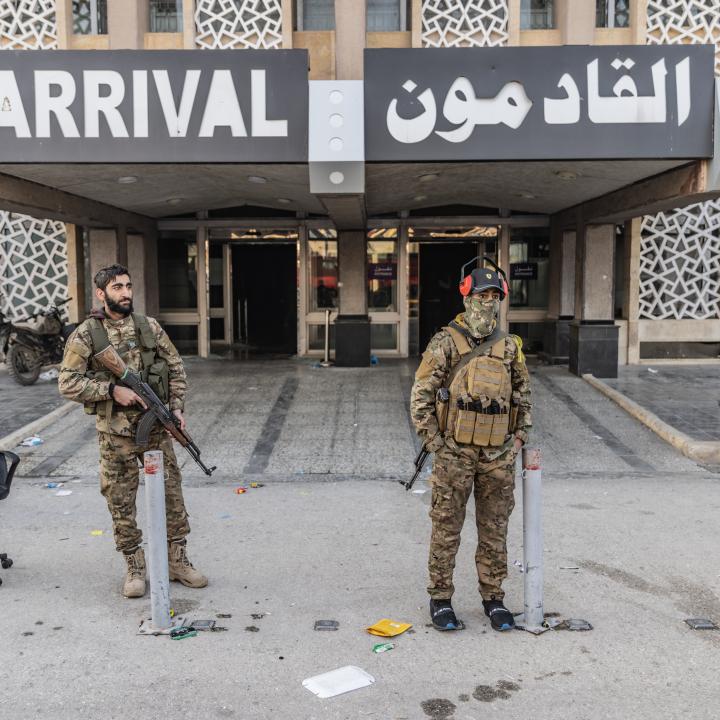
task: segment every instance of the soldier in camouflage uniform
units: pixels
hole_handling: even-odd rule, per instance
[[[509,517],[514,505],[515,459],[531,428],[530,384],[520,338],[500,332],[498,325],[500,304],[507,294],[507,283],[496,272],[484,268],[474,270],[460,283],[466,310],[431,339],[417,371],[411,397],[411,416],[425,448],[435,454],[431,483],[432,489],[431,511],[432,529],[429,557],[429,577],[430,612],[434,626],[442,631],[459,628],[451,603],[454,588],[452,578],[469,496],[474,489],[478,543],[475,558],[483,606],[494,630],[505,630],[514,627],[513,615],[504,605],[503,582],[507,575],[506,537]]]
[[[112,519],[117,550],[123,553],[128,567],[122,593],[127,597],[143,597],[146,589],[146,571],[141,532],[136,523],[136,497],[139,479],[138,459],[141,463],[146,450],[161,450],[164,455],[167,531],[169,546],[169,577],[191,587],[204,587],[208,581],[189,561],[186,551],[186,537],[190,530],[181,487],[181,477],[170,436],[158,424],[151,433],[149,446],[141,448],[134,443],[137,425],[143,411],[141,399],[130,389],[115,383],[116,379],[94,359],[95,347],[106,337],[130,369],[141,374],[184,426],[183,410],[187,384],[182,360],[172,342],[156,320],[133,313],[131,280],[127,269],[117,264],[99,271],[95,277],[96,296],[103,306],[102,310],[94,310],[68,339],[58,381],[60,393],[66,399],[83,403],[87,413],[95,414],[100,450],[100,488],[107,502]]]

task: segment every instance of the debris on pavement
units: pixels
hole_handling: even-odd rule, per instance
[[[377,654],[386,652],[395,648],[395,643],[379,643],[372,646],[372,652]]]
[[[45,381],[55,380],[59,377],[59,373],[57,368],[52,368],[48,370],[39,374],[38,379]]]
[[[563,629],[570,631],[589,631],[593,629],[593,627],[590,622],[582,619],[567,619],[559,624],[556,629],[560,630]]]
[[[264,487],[264,485],[263,483],[255,482],[251,482],[250,485],[251,488],[255,489]]]
[[[518,560],[515,560],[513,564],[515,566],[519,568],[520,573],[524,573],[525,572],[525,568],[522,562]]]
[[[250,625],[252,626],[247,626],[243,629],[248,632],[259,632],[260,630],[261,629],[256,626],[254,626]]]
[[[393,637],[401,634],[412,627],[412,624],[408,623],[401,623],[388,619],[382,619],[370,627],[366,628],[367,632],[373,635],[384,637]]]
[[[95,529],[97,530],[93,530],[90,532],[91,536],[101,536],[105,533],[104,532],[103,530]]]
[[[699,618],[690,618],[683,621],[691,628],[695,630],[716,630],[720,629],[713,621],[709,619]]]
[[[562,570],[569,570],[578,571],[580,568],[577,566],[560,566],[559,569]]]
[[[18,446],[25,447],[35,447],[43,444],[44,443],[43,439],[36,435],[24,439]]]
[[[345,666],[301,681],[303,686],[319,698],[324,699],[333,697],[372,685],[375,681],[374,677],[357,666]]]
[[[48,482],[45,486],[45,487],[50,489],[59,488],[63,487],[64,483],[60,482]]]
[[[314,631],[335,631],[339,629],[339,622],[334,620],[316,620],[314,626]]]
[[[232,618],[232,614],[230,613],[217,613],[215,618],[222,619],[227,619]]]
[[[235,494],[243,494],[247,492],[247,488],[241,486],[234,489]]]
[[[172,640],[178,640],[197,636],[197,631],[193,629],[189,626],[179,626],[170,630],[169,635]]]
[[[60,489],[55,494],[55,496],[60,497],[67,496],[71,495],[73,491],[72,490]]]
[[[206,620],[196,620],[191,623],[190,626],[193,630],[200,631],[210,631],[214,630],[216,625],[216,621],[208,619]]]
[[[648,368],[648,372],[652,374],[658,374],[659,372],[659,371],[653,368]]]

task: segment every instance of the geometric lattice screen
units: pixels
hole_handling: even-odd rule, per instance
[[[0,49],[57,49],[57,29],[55,13],[55,0],[0,0]]]
[[[640,317],[650,319],[720,319],[720,200],[691,205],[680,210],[643,217],[640,261]]]
[[[508,0],[422,0],[422,47],[490,47],[508,44]]]
[[[648,0],[647,15],[647,44],[714,44],[716,48],[716,74],[720,74],[720,0]]]
[[[720,201],[710,201],[663,213],[643,217],[642,222],[640,293],[640,319],[720,319]],[[646,40],[648,44],[714,44],[716,48],[715,59],[715,73],[720,75],[720,0],[648,0],[647,13]]]
[[[68,267],[66,251],[66,236],[64,222],[35,219],[25,215],[3,212],[0,216],[0,310],[12,319],[20,319],[46,308],[50,303],[67,298],[68,278]]]
[[[508,43],[508,0],[422,0],[422,26],[421,35],[422,47],[449,47],[502,46]]]
[[[282,44],[282,15],[281,0],[197,0],[195,14],[196,37],[195,42],[198,47],[205,49],[267,49],[280,48]]]

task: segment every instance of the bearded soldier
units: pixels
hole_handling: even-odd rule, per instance
[[[478,543],[475,558],[483,606],[494,630],[507,630],[514,626],[513,614],[505,607],[502,584],[507,575],[506,537],[509,517],[514,505],[515,457],[527,439],[531,424],[530,384],[520,338],[503,333],[499,327],[500,303],[508,294],[504,273],[478,267],[462,279],[460,286],[465,310],[431,339],[416,374],[411,396],[411,416],[426,450],[435,453],[431,482],[432,494],[430,515],[432,524],[429,558],[429,577],[430,612],[433,625],[440,630],[456,630],[459,626],[451,602],[454,589],[452,577],[468,500],[474,490]]]
[[[138,464],[146,450],[161,450],[164,455],[167,532],[169,545],[169,578],[198,589],[207,585],[208,579],[192,566],[186,552],[186,537],[190,530],[181,487],[181,477],[170,437],[159,423],[151,431],[148,447],[136,446],[135,436],[144,403],[132,389],[115,384],[116,378],[94,359],[94,355],[109,344],[115,348],[128,367],[140,375],[170,409],[184,430],[183,410],[187,384],[183,363],[175,347],[157,321],[133,312],[132,285],[128,270],[119,264],[99,270],[94,279],[96,297],[102,304],[102,310],[94,310],[68,339],[58,381],[60,394],[67,399],[83,403],[88,414],[95,415],[100,449],[100,486],[111,514],[117,550],[123,553],[127,566],[122,595],[129,598],[143,597],[146,589],[146,569],[141,532],[136,523],[136,497],[139,479]]]

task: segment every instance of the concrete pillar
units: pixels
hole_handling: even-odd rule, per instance
[[[195,5],[195,0],[183,0],[183,49],[195,49],[195,21],[194,17]]]
[[[370,323],[367,306],[367,259],[365,230],[344,231],[338,231],[339,311],[335,326],[335,363],[340,366],[368,366],[370,361]]]
[[[614,266],[615,226],[611,224],[586,226],[581,223],[577,227],[575,269],[575,321],[571,324],[569,370],[578,375],[590,373],[598,377],[617,377],[618,355],[618,328],[614,322]]]
[[[510,273],[510,249],[511,229],[509,225],[504,224],[500,226],[499,239],[499,265],[505,271],[509,279]],[[501,330],[505,332],[509,332],[509,319],[510,301],[508,297],[507,299],[503,301],[501,315]]]
[[[145,265],[144,240],[143,235],[131,234],[127,236],[128,267],[133,283],[133,303],[136,312],[147,315],[146,300],[146,293],[147,275]]]
[[[117,237],[115,229],[101,229],[91,228],[89,232],[90,260],[90,274],[92,279],[101,268],[106,267],[119,262],[118,258]]]
[[[293,0],[281,0],[282,28],[282,49],[292,49],[293,45]]]
[[[72,0],[56,0],[56,19],[58,42],[58,49],[68,49],[70,45],[70,39],[73,33],[73,23]]]
[[[588,45],[593,44],[596,19],[596,0],[557,0],[555,10],[556,27],[562,32],[562,43],[568,45]]]
[[[110,49],[144,49],[144,35],[148,31],[149,17],[148,0],[108,0],[107,6],[108,14],[108,28]]]
[[[521,0],[508,0],[508,46],[520,46],[520,30],[521,8]]]
[[[209,282],[209,249],[207,235],[207,226],[198,227],[197,234],[197,308],[199,317],[198,336],[198,353],[200,357],[207,358],[210,353],[210,323]]]
[[[640,359],[639,324],[640,257],[641,243],[641,218],[635,218],[625,223],[625,251],[624,256],[625,278],[625,293],[626,305],[624,311],[624,316],[627,320],[627,364],[638,364]]]
[[[78,323],[84,320],[90,308],[86,308],[85,295],[86,290],[85,263],[82,229],[73,224],[66,224],[66,250],[68,265],[68,296],[72,301],[67,305],[70,323]]]
[[[363,80],[363,52],[365,47],[366,27],[366,0],[335,0],[335,32],[337,52],[335,61],[336,65],[336,80]]]
[[[410,9],[411,13],[411,48],[422,48],[422,4],[423,0],[412,0]]]
[[[128,239],[127,228],[121,225],[116,228],[116,252],[117,262],[122,265],[128,268]]]

